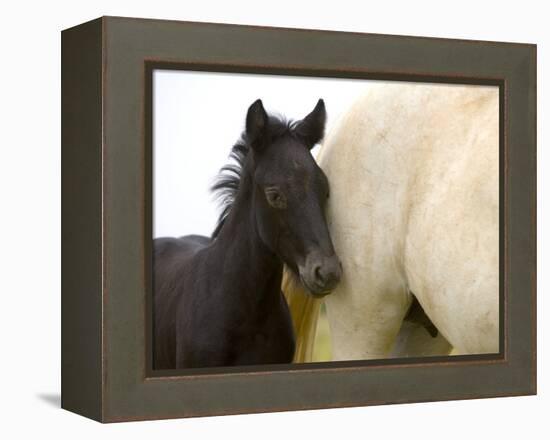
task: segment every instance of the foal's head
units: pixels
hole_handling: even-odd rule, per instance
[[[288,123],[267,114],[260,100],[256,100],[248,109],[246,120],[246,128],[243,138],[246,156],[243,172],[248,173],[256,230],[262,242],[298,275],[305,286],[313,295],[321,296],[330,292],[341,279],[341,264],[335,253],[323,212],[329,195],[329,184],[327,178],[315,161],[310,151],[323,137],[326,118],[324,102],[320,99],[312,112],[302,120]]]

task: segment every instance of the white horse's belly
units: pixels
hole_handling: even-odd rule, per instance
[[[383,357],[389,354],[411,299],[409,291],[414,292],[428,315],[451,344],[463,353],[498,352],[498,90],[494,88],[386,83],[373,86],[366,96],[359,100],[325,141],[319,161],[330,181],[331,191],[327,217],[335,247],[343,263],[344,274],[340,286],[326,299],[335,359],[351,359]]]

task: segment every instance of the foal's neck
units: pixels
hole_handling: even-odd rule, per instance
[[[224,260],[223,281],[228,283],[227,290],[237,289],[236,293],[249,295],[253,299],[264,300],[270,297],[279,299],[283,267],[283,262],[262,241],[258,233],[253,208],[251,189],[249,194],[239,194],[236,199],[226,220],[213,244],[215,250],[222,253]]]

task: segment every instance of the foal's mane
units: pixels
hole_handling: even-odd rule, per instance
[[[229,155],[230,162],[222,167],[218,173],[210,189],[222,209],[216,226],[212,234],[214,240],[219,234],[229,214],[237,196],[242,178],[243,172],[250,149],[250,143],[245,130],[242,134],[238,142],[233,146]],[[292,131],[296,124],[296,121],[288,120],[280,116],[269,115],[265,136],[266,143],[271,143],[275,139],[287,135],[292,135]]]

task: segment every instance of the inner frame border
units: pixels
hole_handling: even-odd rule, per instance
[[[145,314],[145,364],[143,378],[146,381],[190,379],[194,377],[218,377],[300,371],[317,371],[369,369],[376,369],[388,366],[406,368],[405,367],[484,364],[507,363],[507,288],[506,277],[508,257],[506,242],[505,208],[507,201],[507,192],[505,174],[508,162],[508,144],[506,134],[507,117],[506,82],[505,78],[481,77],[454,75],[434,75],[426,73],[399,73],[367,70],[363,69],[316,69],[287,66],[217,63],[201,63],[177,61],[166,59],[148,58],[144,60],[143,79],[143,119],[142,124],[144,144],[144,167],[145,187],[143,192],[145,260],[144,264],[146,293]],[[356,360],[279,364],[267,364],[248,366],[156,370],[152,369],[153,353],[153,205],[153,187],[154,183],[153,166],[153,116],[154,90],[153,77],[155,70],[185,71],[255,75],[268,75],[366,80],[391,81],[431,84],[447,84],[481,86],[496,86],[499,90],[499,353],[444,356],[434,356],[364,360]]]

